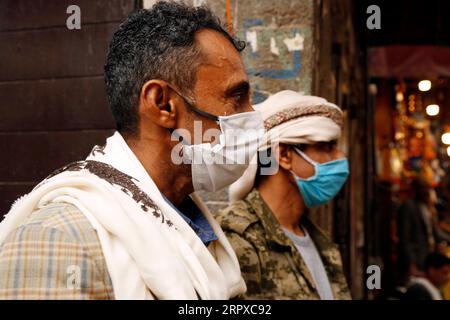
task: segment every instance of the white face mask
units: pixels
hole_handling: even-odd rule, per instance
[[[258,150],[258,144],[262,139],[264,135],[264,130],[263,121],[261,113],[257,111],[245,112],[229,116],[222,116],[218,119],[221,130],[218,144],[204,143],[200,144],[184,145],[183,150],[184,154],[191,163],[193,184],[194,190],[215,191],[219,190],[229,185],[240,178],[249,165],[251,160]]]
[[[191,163],[192,178],[193,186],[195,191],[217,191],[229,185],[241,177],[249,165],[251,160],[258,150],[259,143],[264,136],[264,127],[262,115],[259,111],[245,112],[236,114],[229,116],[217,116],[210,114],[195,107],[180,94],[176,92],[182,97],[189,108],[196,113],[217,122],[220,126],[220,130],[219,134],[208,134],[208,129],[204,136],[218,137],[218,143],[214,145],[210,143],[193,144],[189,144],[183,139],[182,151],[183,163]],[[203,135],[200,127],[199,131],[194,124],[194,134],[199,133]],[[181,137],[175,130],[172,136],[174,138]],[[211,129],[210,130],[217,131],[217,129]]]

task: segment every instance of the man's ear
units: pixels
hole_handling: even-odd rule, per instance
[[[144,84],[141,90],[139,102],[139,114],[141,119],[146,119],[164,128],[175,128],[176,124],[177,111],[173,97],[172,91],[165,81],[161,80],[150,80]]]
[[[278,158],[278,162],[281,167],[286,170],[291,170],[292,168],[293,151],[292,150],[287,144],[281,143],[280,143],[277,148],[276,150]]]

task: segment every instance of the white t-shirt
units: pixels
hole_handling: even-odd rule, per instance
[[[302,257],[315,282],[319,295],[322,300],[334,300],[334,299],[330,283],[327,274],[320,256],[314,243],[307,232],[304,228],[301,229],[305,232],[305,237],[301,237],[295,234],[284,228],[283,229],[286,235],[292,240]]]

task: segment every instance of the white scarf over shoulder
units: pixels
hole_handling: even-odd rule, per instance
[[[131,177],[145,201],[140,201],[139,196],[115,183],[111,183],[86,169],[71,171],[64,171],[45,180],[31,192],[17,201],[0,224],[0,243],[34,211],[50,203],[64,202],[73,204],[84,214],[97,232],[112,282],[116,299],[228,299],[246,291],[237,258],[225,235],[204,204],[194,194],[193,199],[209,222],[218,238],[207,247],[179,214],[166,202],[153,181],[119,133],[116,133],[108,139],[105,147],[93,151],[86,160],[95,160],[108,165]]]

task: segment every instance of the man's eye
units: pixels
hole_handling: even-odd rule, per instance
[[[229,101],[233,104],[233,108],[238,111],[245,106],[248,99],[249,99],[249,95],[246,93],[237,93],[230,97],[231,100]]]

